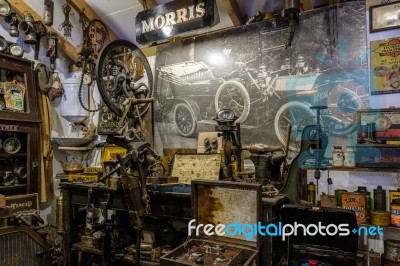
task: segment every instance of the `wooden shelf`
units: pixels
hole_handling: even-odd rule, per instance
[[[0,191],[6,191],[13,190],[26,189],[27,187],[27,185],[25,184],[15,184],[17,185],[4,186],[0,186]]]

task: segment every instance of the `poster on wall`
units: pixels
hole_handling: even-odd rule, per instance
[[[371,94],[373,95],[395,93],[400,93],[400,39],[397,38],[383,40],[371,41],[370,45],[371,49],[371,55],[370,62],[371,66],[370,83]]]
[[[300,147],[302,130],[306,125],[315,124],[316,111],[309,107],[316,106],[328,106],[322,112],[321,121],[323,129],[332,135],[346,137],[356,130],[356,110],[369,107],[365,12],[365,2],[345,2],[338,12],[329,7],[317,9],[302,13],[300,23],[296,28],[291,47],[286,48],[289,31],[286,26],[279,27],[267,22],[257,23],[195,37],[159,46],[156,54],[155,109],[155,147],[161,155],[164,148],[196,148],[199,132],[214,132],[216,123],[214,119],[219,110],[226,108],[234,111],[241,126],[241,137],[242,145],[261,143],[269,145],[285,145],[288,125],[291,124],[290,150],[298,151]]]

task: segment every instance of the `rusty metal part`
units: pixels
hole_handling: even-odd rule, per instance
[[[282,147],[278,146],[270,146],[263,144],[256,144],[248,146],[247,147],[243,149],[250,151],[251,153],[264,154],[278,151],[282,151],[283,150]]]

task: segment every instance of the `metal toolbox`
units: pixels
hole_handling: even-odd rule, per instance
[[[247,237],[243,234],[230,235],[206,235],[203,230],[207,224],[213,225],[213,228],[219,224],[229,225],[230,224],[240,224],[238,225],[250,224],[253,228],[246,228],[252,230],[261,219],[261,185],[235,182],[219,181],[194,180],[191,187],[192,203],[192,216],[195,220],[193,226],[197,226],[199,234],[197,236],[194,229],[190,239],[181,245],[161,257],[160,266],[179,265],[215,265],[219,266],[238,265],[248,266],[253,265],[258,265],[258,256],[261,243],[261,238],[257,234],[250,239],[249,230],[246,231]]]

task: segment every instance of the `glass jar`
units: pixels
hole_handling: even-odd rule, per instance
[[[355,147],[353,146],[347,146],[346,150],[345,159],[345,166],[350,167],[354,167],[356,166],[355,157]]]
[[[332,152],[332,162],[333,166],[338,167],[343,166],[344,164],[344,155],[341,146],[334,146],[334,148]]]

